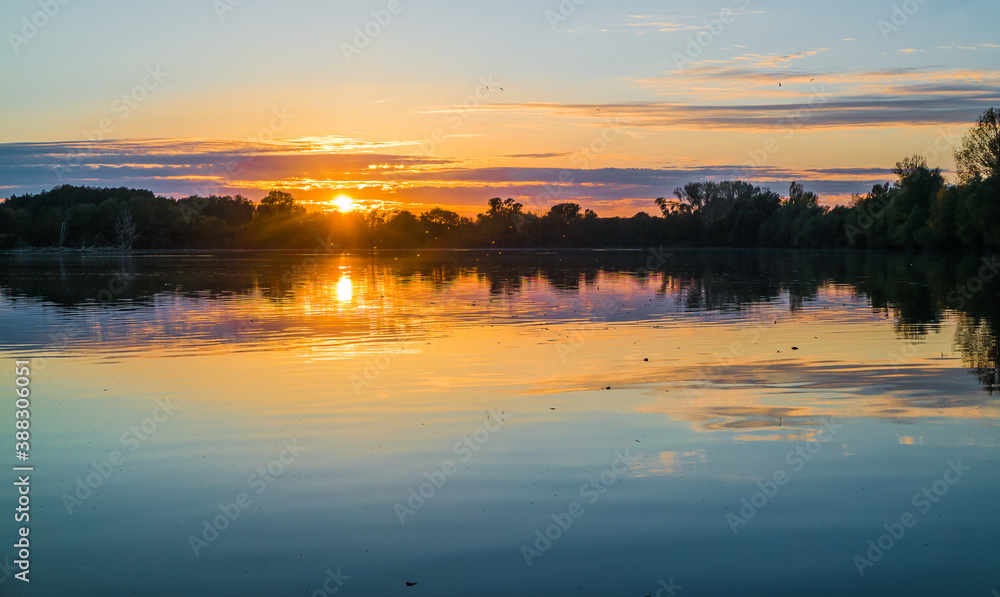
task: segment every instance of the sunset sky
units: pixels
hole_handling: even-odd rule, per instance
[[[845,0],[818,4],[777,0],[720,0],[716,3],[592,0],[479,2],[390,0],[347,1],[179,0],[167,3],[53,0],[12,0],[0,6],[4,47],[0,49],[0,196],[35,192],[62,184],[138,187],[169,196],[240,193],[257,200],[270,189],[286,189],[301,201],[325,204],[344,194],[359,204],[423,211],[436,205],[473,215],[493,196],[512,197],[534,211],[572,200],[605,216],[657,211],[652,200],[689,181],[742,178],[785,192],[798,179],[831,204],[892,178],[889,167],[907,154],[924,153],[932,166],[953,170],[952,148],[984,109],[1000,105],[1000,4],[993,0]]]

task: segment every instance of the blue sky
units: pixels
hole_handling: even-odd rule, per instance
[[[0,194],[36,191],[61,183],[136,186],[175,196],[201,190],[261,196],[270,188],[286,188],[302,199],[319,202],[347,193],[361,203],[424,208],[435,204],[470,212],[493,196],[512,196],[541,210],[555,201],[575,200],[602,213],[634,213],[694,177],[719,179],[739,176],[784,191],[791,180],[801,180],[833,203],[887,179],[891,164],[912,153],[926,153],[934,166],[953,168],[950,149],[982,110],[1000,104],[1000,3],[982,1],[802,2],[742,0],[711,3],[567,1],[484,3],[406,0],[357,2],[194,0],[150,4],[119,1],[13,1],[0,6],[0,67],[6,79],[0,97]],[[366,26],[375,36],[347,61],[344,50]]]

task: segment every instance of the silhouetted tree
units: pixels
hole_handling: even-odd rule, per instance
[[[304,213],[304,209],[297,205],[293,197],[290,193],[282,191],[271,190],[265,198],[261,200],[256,209],[255,214],[260,218],[264,218],[297,215]]]
[[[929,169],[925,158],[915,155],[898,162],[892,171],[898,178],[892,191],[887,213],[890,239],[892,245],[898,247],[913,247],[930,245],[933,240],[933,234],[928,225],[932,203],[945,183],[944,179],[939,169]]]
[[[523,205],[510,198],[502,200],[496,196],[488,201],[488,211],[477,218],[477,226],[488,241],[487,246],[509,246],[514,244],[514,239],[525,229],[528,216],[523,213]]]
[[[960,145],[955,151],[955,157],[961,179],[966,183],[971,183],[982,179],[1000,176],[1000,110],[991,107],[981,115],[977,123],[967,134]]]

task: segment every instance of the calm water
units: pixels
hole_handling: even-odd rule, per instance
[[[31,583],[27,586],[0,569],[1,595],[371,595],[601,595],[989,595],[1000,586],[1000,401],[997,397],[1000,290],[978,258],[765,252],[456,252],[361,255],[0,256],[0,387],[5,400],[0,446],[13,467],[13,360],[32,359],[31,452]],[[0,496],[4,556],[13,564],[15,475],[9,469]]]

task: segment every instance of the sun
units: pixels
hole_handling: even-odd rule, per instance
[[[352,198],[345,194],[341,194],[334,198],[330,203],[337,208],[340,212],[344,213],[352,211],[356,206]]]

